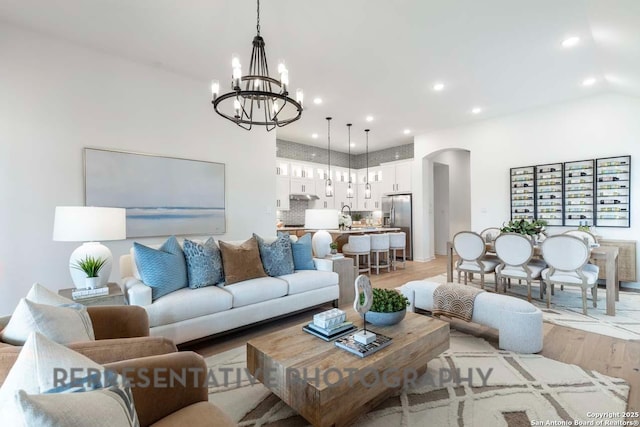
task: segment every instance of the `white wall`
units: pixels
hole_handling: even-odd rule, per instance
[[[426,157],[441,150],[454,148],[470,150],[471,229],[479,231],[487,227],[500,225],[509,219],[510,211],[509,184],[509,168],[513,167],[630,154],[632,158],[631,185],[635,194],[640,188],[640,170],[637,165],[640,157],[640,99],[613,94],[588,97],[581,100],[528,111],[500,118],[481,121],[475,124],[436,132],[415,137],[415,165],[424,169]],[[631,228],[612,228],[598,227],[598,232],[606,238],[614,238],[640,240],[640,224],[637,220],[640,210],[640,197],[632,197],[632,213]],[[429,199],[432,183],[419,181],[416,194],[425,200],[417,200],[417,205],[424,206]],[[422,231],[423,241],[421,245],[425,252],[421,256],[427,258],[433,251],[433,238]],[[421,171],[414,171],[414,183],[422,177]],[[422,230],[426,229],[426,223],[418,225]]]
[[[450,203],[449,166],[445,164],[434,162],[433,166],[434,200],[434,248],[435,254],[442,255],[446,255],[446,243],[449,239],[450,229]]]
[[[275,134],[260,129],[247,132],[216,115],[210,103],[208,83],[50,39],[40,35],[3,24],[0,28],[0,56],[3,66],[0,81],[0,249],[0,315],[10,313],[35,280],[53,289],[71,287],[68,266],[68,256],[80,243],[52,242],[54,208],[58,205],[84,205],[82,149],[87,146],[220,162],[226,163],[226,183],[227,233],[219,238],[233,240],[247,238],[254,232],[265,235],[274,234],[275,214],[272,206],[275,199]],[[113,282],[119,279],[117,259],[131,247],[130,241],[105,242],[114,254]],[[162,242],[165,237],[137,239],[143,243]],[[184,185],[189,186],[189,178],[185,176]]]

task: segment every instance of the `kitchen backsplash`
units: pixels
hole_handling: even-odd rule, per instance
[[[327,163],[327,150],[323,148],[301,144],[294,142],[277,139],[276,141],[277,157],[309,162],[322,163]],[[414,157],[414,143],[371,152],[369,154],[369,167],[379,166],[382,163],[399,160],[410,159]],[[349,157],[347,153],[331,150],[331,166],[349,167]],[[367,157],[365,153],[351,156],[351,168],[356,169],[361,169],[366,167]]]
[[[290,210],[286,211],[277,211],[277,219],[287,225],[304,225],[305,217],[305,210],[310,208],[310,202],[306,200],[290,200]],[[380,211],[374,212],[362,212],[352,211],[352,218],[355,214],[359,214],[362,219],[371,218],[376,222],[380,222]]]

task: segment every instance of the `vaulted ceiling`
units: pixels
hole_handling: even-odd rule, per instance
[[[346,123],[353,123],[354,153],[364,151],[364,127],[371,127],[370,151],[411,142],[414,135],[610,91],[640,97],[640,0],[325,0],[321,1],[263,0],[261,6],[261,31],[266,43],[266,53],[273,74],[279,59],[287,61],[292,88],[302,87],[305,92],[305,111],[301,120],[277,131],[277,138],[318,146],[326,145],[326,116],[332,116],[332,147],[346,152]],[[230,58],[234,52],[248,65],[252,38],[255,34],[256,2],[251,0],[0,0],[0,20],[73,43],[173,72],[203,82],[203,108],[210,108],[209,82],[213,78],[219,79],[224,89],[231,73]],[[562,48],[562,41],[570,36],[581,38],[574,48]],[[443,91],[432,90],[436,82],[444,83]],[[586,78],[595,78],[595,84],[583,86]],[[313,104],[313,97],[322,97],[322,105]],[[476,106],[483,110],[476,115],[470,111]],[[224,120],[211,111],[211,120]],[[366,115],[374,116],[372,122],[365,122]]]

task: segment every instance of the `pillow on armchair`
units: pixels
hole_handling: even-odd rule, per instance
[[[76,352],[52,341],[37,333],[31,333],[0,389],[0,419],[8,425],[27,425],[50,426],[64,425],[85,426],[139,426],[137,415],[133,403],[131,390],[125,383],[122,377],[113,373],[105,374],[105,368]]]

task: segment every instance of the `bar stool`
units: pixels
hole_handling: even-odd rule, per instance
[[[379,274],[379,270],[386,267],[388,272],[390,272],[390,262],[389,253],[390,243],[389,236],[386,232],[382,234],[370,234],[371,242],[371,249],[372,259],[375,253],[375,263],[371,263],[371,269],[376,268],[376,274]],[[386,264],[380,263],[385,261],[386,259]],[[380,259],[383,254],[382,260]]]
[[[370,237],[367,235],[358,236],[352,235],[348,237],[348,243],[342,246],[342,251],[345,256],[354,257],[356,267],[359,273],[365,272],[368,273],[371,271],[371,244]],[[363,256],[363,264],[361,268],[360,264],[360,257]]]
[[[397,270],[398,260],[397,262],[398,251],[402,251],[402,268],[405,269],[406,267],[406,232],[392,232],[388,234],[390,243],[389,246],[391,253],[392,262],[394,271]]]

